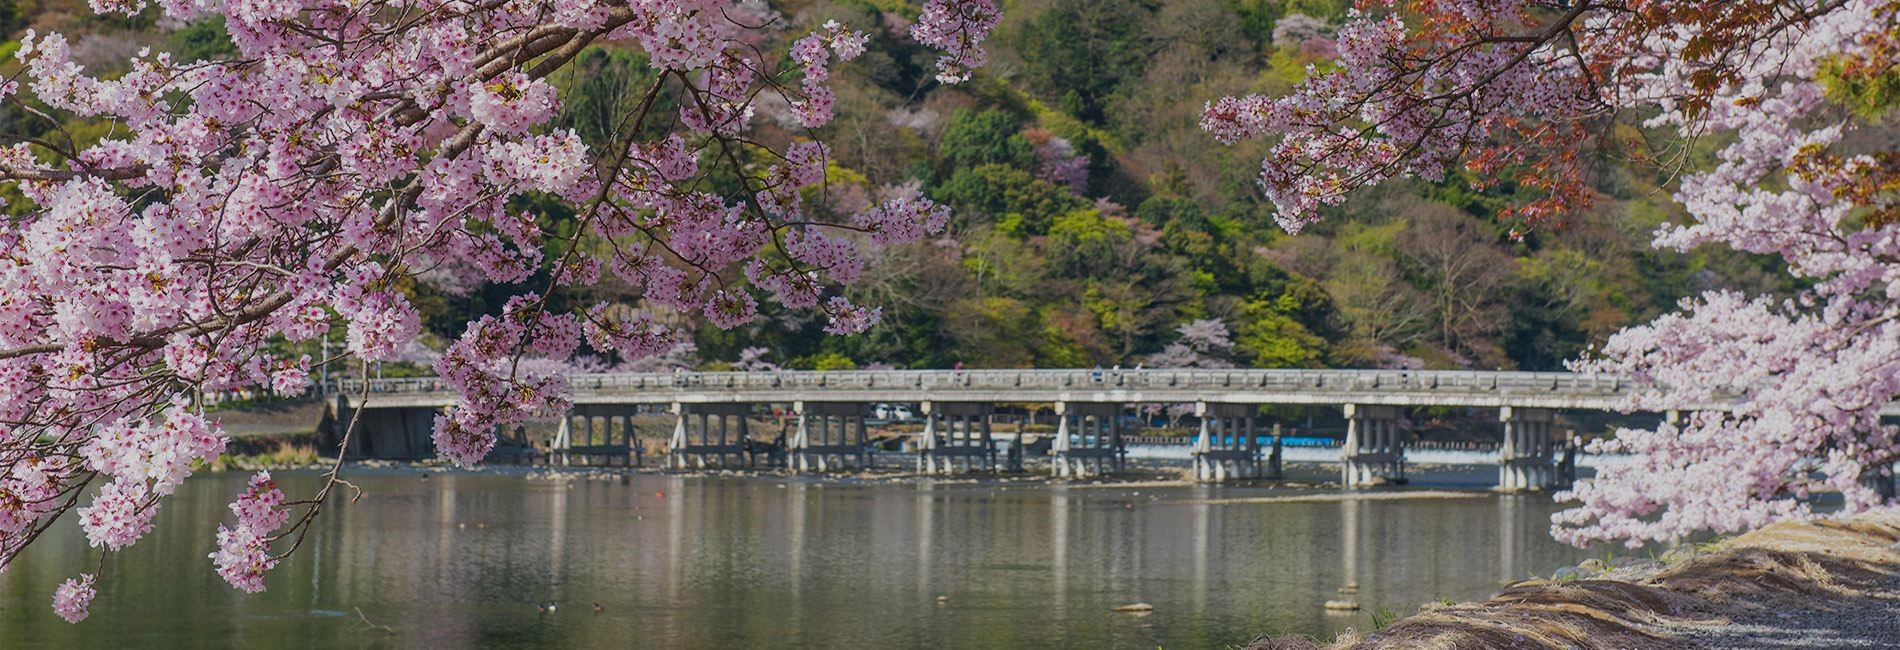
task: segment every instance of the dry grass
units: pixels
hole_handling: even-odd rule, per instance
[[[315,444],[300,438],[273,438],[257,441],[251,445],[252,449],[247,453],[227,453],[213,460],[209,466],[210,471],[246,470],[304,467],[317,464],[320,460]]]
[[[1837,520],[1781,523],[1720,543],[1709,553],[1623,580],[1528,581],[1512,585],[1484,602],[1429,607],[1370,636],[1350,634],[1323,645],[1298,637],[1256,640],[1246,650],[1418,648],[1672,648],[1750,642],[1734,638],[1732,622],[1748,621],[1759,627],[1787,626],[1802,635],[1814,630],[1854,633],[1872,616],[1900,606],[1900,552],[1892,547],[1900,538],[1900,514],[1880,514]],[[1702,637],[1710,629],[1732,632],[1718,643]],[[1880,642],[1882,632],[1869,632],[1862,636]]]

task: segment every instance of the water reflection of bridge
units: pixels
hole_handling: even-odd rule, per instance
[[[636,447],[632,418],[643,409],[664,408],[676,418],[667,460],[671,467],[723,466],[746,461],[753,451],[747,419],[759,405],[789,405],[799,419],[785,450],[794,469],[821,471],[864,464],[869,405],[880,403],[919,403],[926,415],[917,446],[920,473],[1020,470],[1033,439],[1048,440],[1049,471],[1061,477],[1122,472],[1127,455],[1125,407],[1144,404],[1193,404],[1202,426],[1194,445],[1195,476],[1202,481],[1278,476],[1278,430],[1266,430],[1258,414],[1264,405],[1337,405],[1347,419],[1346,443],[1341,452],[1342,482],[1355,487],[1405,479],[1405,407],[1495,407],[1501,420],[1500,487],[1506,490],[1540,489],[1566,480],[1559,458],[1564,443],[1552,429],[1555,409],[1609,410],[1629,392],[1630,383],[1615,377],[1567,373],[1314,370],[1094,370],[858,371],[611,374],[570,376],[567,388],[573,403],[556,436],[556,450],[571,454],[624,457]],[[360,420],[350,454],[376,455],[394,447],[414,456],[427,449],[431,412],[453,403],[456,394],[434,378],[380,380],[345,385],[335,403],[338,423]],[[999,434],[990,426],[999,404],[1052,405],[1059,416],[1056,432]],[[1724,404],[1684,405],[1684,408],[1722,409]]]

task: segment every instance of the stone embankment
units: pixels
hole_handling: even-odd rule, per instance
[[[1433,648],[1900,648],[1900,512],[1807,522],[1784,522],[1707,547],[1677,549],[1660,561],[1589,562],[1559,571],[1556,578],[1515,583],[1484,602],[1428,606],[1373,633],[1348,633],[1326,645],[1307,638],[1265,638],[1248,645],[1246,650]]]

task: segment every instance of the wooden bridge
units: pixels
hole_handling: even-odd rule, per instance
[[[1349,424],[1341,457],[1343,482],[1352,487],[1404,480],[1405,462],[1402,408],[1440,406],[1497,409],[1501,420],[1500,488],[1531,491],[1564,482],[1558,458],[1563,442],[1552,434],[1554,409],[1612,410],[1634,387],[1619,377],[1571,373],[1367,370],[1175,370],[1069,369],[1065,370],[899,370],[601,374],[573,375],[566,384],[574,409],[562,419],[552,452],[568,457],[626,456],[637,449],[631,418],[638,411],[665,408],[676,420],[666,459],[669,468],[727,466],[744,462],[757,451],[746,418],[757,405],[789,405],[799,424],[782,449],[792,469],[822,471],[869,463],[865,424],[872,403],[922,404],[925,427],[916,444],[918,471],[930,473],[1021,470],[1029,435],[997,436],[990,426],[997,404],[1048,404],[1059,414],[1057,430],[1048,442],[1049,470],[1059,477],[1122,472],[1126,458],[1125,406],[1143,404],[1192,404],[1202,426],[1194,447],[1196,478],[1207,481],[1278,476],[1277,438],[1261,428],[1258,415],[1262,404],[1340,406]],[[352,421],[344,415],[359,411],[363,454],[397,448],[413,456],[426,456],[432,412],[455,402],[457,395],[434,377],[345,382],[335,400],[336,422]],[[1682,410],[1723,409],[1726,404],[1696,404]]]

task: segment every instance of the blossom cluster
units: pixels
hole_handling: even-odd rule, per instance
[[[91,602],[97,593],[94,587],[95,579],[94,574],[81,574],[78,578],[65,580],[54,592],[53,607],[55,613],[70,623],[77,623],[88,617]]]
[[[987,56],[982,45],[1001,20],[1001,12],[993,0],[928,0],[918,19],[911,27],[911,36],[919,42],[938,48],[946,52],[937,60],[937,81],[947,84],[956,84],[969,79],[974,70],[986,64]]]
[[[1263,163],[1258,184],[1277,209],[1276,221],[1291,233],[1319,219],[1318,209],[1343,202],[1354,190],[1397,176],[1416,176],[1432,181],[1443,180],[1447,166],[1479,142],[1515,135],[1521,120],[1583,114],[1595,106],[1595,99],[1582,91],[1589,74],[1550,45],[1510,41],[1488,42],[1475,47],[1445,47],[1445,40],[1465,35],[1475,39],[1535,22],[1522,3],[1505,3],[1473,11],[1463,3],[1443,3],[1430,20],[1437,36],[1411,35],[1400,11],[1374,15],[1354,10],[1336,35],[1337,65],[1328,71],[1315,71],[1286,96],[1225,97],[1208,103],[1201,116],[1201,127],[1220,142],[1279,137]]]
[[[199,413],[195,413],[182,396],[174,398],[165,422],[155,425],[145,420],[121,420],[102,427],[80,448],[87,469],[109,479],[89,505],[79,509],[80,522],[92,546],[118,550],[135,542],[151,530],[159,498],[171,494],[192,472],[192,463],[211,460],[224,452],[228,437]]]
[[[801,88],[803,98],[792,103],[792,111],[799,123],[807,128],[821,127],[831,121],[835,96],[827,83],[829,76],[829,55],[826,51],[827,43],[841,61],[850,61],[863,53],[868,36],[851,32],[835,21],[829,21],[823,27],[824,31],[811,34],[795,42],[791,49],[791,59],[804,66],[804,77]]]
[[[228,506],[238,519],[234,528],[219,524],[217,535],[218,549],[209,555],[219,575],[235,588],[252,593],[264,591],[264,574],[278,563],[278,558],[270,555],[268,547],[271,533],[286,524],[290,513],[282,507],[285,497],[268,472],[258,472],[249,480],[247,490]]]

